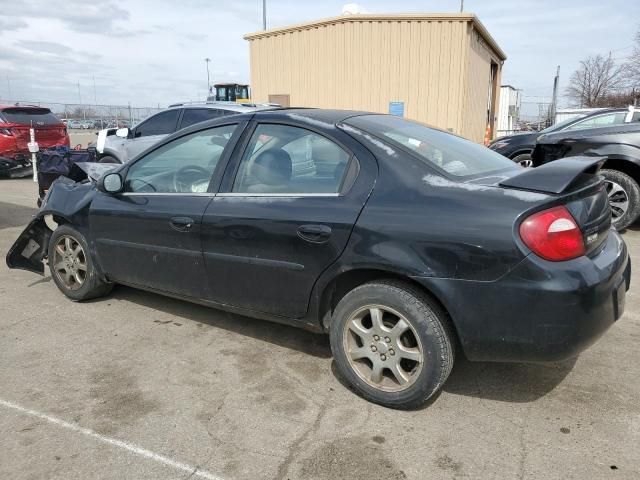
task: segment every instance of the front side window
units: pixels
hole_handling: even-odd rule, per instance
[[[132,165],[128,171],[125,182],[125,192],[150,193],[202,193],[207,192],[210,181],[226,146],[238,125],[228,125],[205,130],[181,137],[151,152]]]
[[[350,118],[346,123],[387,142],[390,146],[399,145],[413,152],[420,160],[452,176],[459,177],[466,177],[475,176],[506,169],[513,169],[515,164],[505,157],[483,146],[449,133],[397,117],[385,115],[364,115]]]
[[[176,126],[179,114],[179,109],[175,109],[159,113],[141,123],[135,130],[135,138],[156,135],[164,135],[172,133],[175,131]]]
[[[305,129],[286,125],[262,124],[256,128],[243,157],[234,183],[233,192],[244,193],[271,193],[304,194],[339,193],[347,168],[351,156],[339,146],[325,137]]]
[[[605,114],[588,118],[582,121],[576,123],[567,128],[567,130],[576,130],[594,128],[610,126],[624,123],[627,112],[619,112],[615,113]]]

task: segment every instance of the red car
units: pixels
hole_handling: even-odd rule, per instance
[[[26,167],[31,167],[31,155],[28,149],[28,143],[30,139],[30,129],[33,125],[35,132],[35,139],[41,149],[57,146],[70,146],[70,141],[66,127],[63,122],[59,119],[47,108],[28,105],[22,105],[4,106],[0,105],[0,174],[7,175],[15,175],[26,171]]]

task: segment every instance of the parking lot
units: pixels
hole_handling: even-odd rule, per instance
[[[121,478],[140,479],[208,478],[213,479],[449,479],[472,478],[501,479],[632,479],[640,477],[640,304],[638,275],[633,275],[624,317],[597,343],[575,360],[545,365],[470,363],[460,356],[443,392],[420,411],[394,411],[366,402],[348,390],[335,375],[328,338],[284,326],[254,320],[123,287],[116,288],[107,298],[80,304],[68,301],[50,280],[25,271],[9,270],[2,262],[0,280],[0,433],[4,439],[0,457],[0,478],[23,479]],[[36,186],[30,179],[0,181],[0,249],[5,253],[35,211]],[[634,259],[640,252],[640,227],[623,234]]]

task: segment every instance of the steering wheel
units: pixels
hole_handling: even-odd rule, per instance
[[[202,167],[194,165],[187,165],[176,171],[173,176],[173,184],[174,192],[183,193],[188,193],[193,192],[193,187],[195,184],[208,182],[211,176],[211,172]]]

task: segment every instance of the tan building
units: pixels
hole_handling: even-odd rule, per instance
[[[506,56],[474,14],[403,14],[381,15],[358,14],[337,17],[249,34],[244,37],[250,44],[252,99],[267,100],[291,106],[366,110],[385,113],[393,112],[452,131],[478,142],[483,141],[488,123],[493,127],[497,110],[501,69]]]

